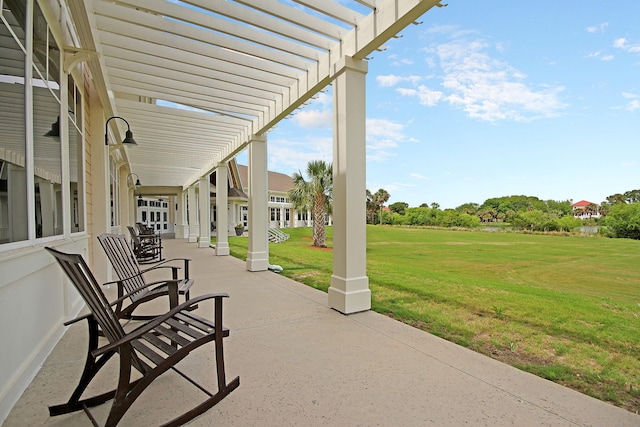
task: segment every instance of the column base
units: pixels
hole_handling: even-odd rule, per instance
[[[201,248],[209,248],[210,246],[210,238],[208,242],[206,239],[207,238],[200,238],[198,243],[198,247]]]
[[[253,272],[260,271],[264,271],[268,270],[269,263],[266,252],[249,252],[247,256],[246,265],[247,270]]]
[[[196,243],[198,240],[198,236],[196,235],[189,235],[188,240],[189,243]]]
[[[230,249],[228,243],[229,242],[217,242],[215,252],[216,250],[216,256],[225,256],[230,255]]]
[[[176,225],[175,228],[175,238],[178,239],[186,239],[188,236],[188,226],[184,225]]]
[[[368,286],[369,282],[366,276],[357,278],[347,279],[335,276],[331,277],[331,285],[328,291],[328,303],[330,307],[344,314],[350,314],[358,312],[366,311],[371,309],[371,292]]]

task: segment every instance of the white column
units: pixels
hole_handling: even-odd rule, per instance
[[[249,232],[248,251],[246,263],[247,270],[252,271],[263,271],[268,269],[268,240],[267,236],[268,222],[268,205],[267,201],[268,185],[267,156],[266,136],[258,136],[254,135],[249,145],[248,155],[249,159],[248,171],[249,189],[249,201],[248,224]]]
[[[211,203],[210,196],[209,175],[201,177],[199,181],[199,225],[200,223],[199,232],[199,248],[206,248],[210,247],[210,225],[211,221],[210,216],[210,207]]]
[[[228,169],[227,163],[224,163],[217,168],[216,173],[216,210],[217,214],[216,225],[216,256],[225,256],[230,254],[228,239]]]
[[[329,306],[345,314],[368,310],[371,308],[371,295],[368,278],[366,274],[366,208],[365,204],[366,190],[366,125],[365,102],[367,63],[347,57],[335,65],[334,100],[333,193],[334,200],[333,211],[334,230],[333,263],[333,273],[328,294]]]
[[[285,209],[284,207],[280,207],[280,215],[279,228],[284,228],[285,226],[285,219],[286,221],[285,213]]]
[[[187,192],[188,202],[187,200],[188,212],[188,242],[193,243],[197,241],[198,234],[197,229],[197,215],[198,217],[197,207],[196,194],[195,187],[192,186],[188,188]]]
[[[184,191],[180,191],[180,192],[176,194],[176,200],[177,208],[175,214],[176,214],[175,225],[175,238],[180,239],[186,239],[188,236],[188,229],[186,209],[186,194]]]
[[[124,167],[118,167],[119,181],[119,192],[120,196],[119,213],[121,233],[127,235],[128,233],[126,226],[134,226],[137,220],[135,206],[137,202],[135,198],[134,190],[128,186],[129,181],[135,183],[136,179],[132,175],[127,181],[127,177],[129,174],[128,169]]]
[[[105,146],[104,135],[105,123],[103,106],[99,103],[99,98],[96,92],[92,91],[89,98],[90,102],[90,128],[88,132],[90,139],[91,160],[90,164],[91,174],[91,200],[86,201],[91,203],[92,225],[92,237],[93,251],[89,251],[92,256],[92,269],[99,282],[103,282],[112,280],[110,264],[103,249],[97,242],[96,236],[111,231],[110,191],[109,186],[109,148]]]

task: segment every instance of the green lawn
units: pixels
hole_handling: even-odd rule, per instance
[[[640,241],[589,237],[480,232],[373,226],[367,226],[367,273],[369,277],[374,310],[527,371],[636,412],[640,410]],[[332,251],[313,248],[310,228],[287,229],[292,235],[287,242],[270,245],[270,262],[284,267],[282,274],[319,289],[328,290],[332,268]],[[246,258],[247,238],[229,237],[232,255]],[[329,226],[327,232],[329,248],[333,230]]]

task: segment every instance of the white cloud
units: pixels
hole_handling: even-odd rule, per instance
[[[607,22],[596,25],[587,27],[586,31],[590,33],[604,33],[608,26]]]
[[[299,170],[304,171],[308,163],[313,160],[323,160],[327,162],[332,162],[332,138],[329,136],[323,137],[302,138],[301,140],[273,139],[269,139],[268,158],[268,166],[269,170],[274,170],[289,174]]]
[[[640,109],[640,100],[634,99],[626,105],[625,109],[629,111],[634,111]]]
[[[312,109],[310,110],[305,110],[298,112],[293,116],[293,120],[302,128],[316,128],[314,129],[331,127],[332,123],[332,116],[330,110],[316,110]]]
[[[640,53],[640,44],[632,44],[625,38],[619,38],[615,40],[614,41],[613,46],[624,51],[631,53]]]
[[[367,137],[367,160],[382,161],[396,155],[390,150],[396,147],[402,142],[406,142],[408,139],[404,132],[405,125],[385,119],[367,119],[366,123]]]
[[[412,173],[408,174],[413,178],[416,179],[424,180],[429,178],[421,174],[417,173]]]
[[[380,75],[376,77],[376,80],[381,87],[391,87],[396,85],[399,83],[408,81],[413,84],[417,84],[418,82],[422,80],[422,77],[413,75],[407,76],[399,76],[392,74],[388,75]]]
[[[471,117],[487,121],[509,120],[524,121],[542,117],[553,117],[566,106],[559,100],[559,94],[565,89],[560,86],[543,86],[533,89],[526,81],[527,76],[507,63],[491,56],[490,49],[500,45],[491,43],[468,32],[457,32],[453,31],[451,41],[431,46],[426,49],[439,65],[443,73],[440,85],[443,90],[438,90],[421,85],[418,89],[397,88],[401,95],[417,97],[422,105],[434,106],[443,101],[463,110]]]
[[[629,99],[633,99],[638,98],[638,95],[626,92],[623,92],[622,95],[625,98]]]
[[[432,106],[436,105],[444,96],[444,92],[432,90],[425,86],[420,86],[417,94],[419,101],[421,105]]]

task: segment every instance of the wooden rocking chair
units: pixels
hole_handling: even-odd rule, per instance
[[[140,235],[135,228],[131,226],[126,226],[129,232],[132,240],[132,245],[135,256],[139,263],[145,264],[163,261],[162,254],[162,242],[160,236],[155,234],[147,235]]]
[[[129,333],[125,333],[112,307],[131,295],[127,293],[111,303],[107,300],[100,287],[81,255],[63,253],[47,246],[46,251],[52,254],[88,305],[91,313],[64,323],[69,325],[83,319],[87,319],[89,331],[89,344],[83,374],[67,403],[48,407],[51,416],[84,410],[94,425],[98,425],[89,409],[113,399],[105,426],[115,426],[145,389],[159,376],[170,369],[176,372],[207,395],[204,401],[168,422],[163,426],[179,426],[208,410],[239,386],[239,376],[227,384],[225,375],[223,345],[223,337],[229,336],[229,330],[222,327],[222,311],[224,294],[210,294],[197,297],[180,305],[144,324]],[[175,365],[195,349],[214,340],[217,380],[217,393],[212,393],[177,369]],[[81,398],[91,381],[110,358],[117,354],[119,358],[119,376],[116,389],[93,397]],[[214,311],[213,322],[187,311],[192,305],[208,299],[214,299]],[[98,347],[99,329],[108,340],[108,344]],[[132,376],[132,368],[140,372],[141,377],[134,380]]]
[[[184,295],[186,300],[190,299],[189,291],[194,282],[189,276],[189,259],[183,258],[176,258],[163,261],[145,270],[141,270],[137,258],[123,235],[104,233],[98,239],[115,271],[120,280],[105,283],[105,285],[115,283],[118,287],[118,298],[121,299],[125,294],[129,294],[130,304],[123,309],[123,300],[115,306],[115,312],[118,317],[136,320],[146,320],[156,316],[132,315],[133,311],[141,304],[162,296],[169,296],[169,309],[178,305],[178,294]],[[145,273],[162,268],[171,268],[173,277],[169,280],[156,281],[146,284]],[[178,279],[178,266],[168,264],[177,261],[184,261],[183,278]]]

